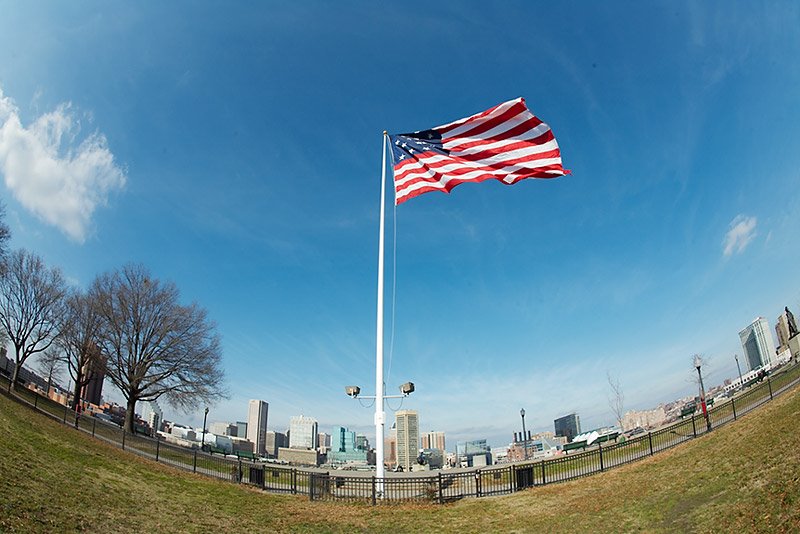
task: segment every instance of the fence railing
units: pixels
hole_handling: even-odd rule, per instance
[[[585,450],[547,459],[465,470],[443,470],[420,476],[415,474],[395,475],[381,479],[374,476],[352,474],[342,471],[330,472],[319,469],[289,467],[235,458],[177,446],[146,436],[128,433],[117,425],[90,416],[76,415],[67,407],[22,386],[16,390],[16,398],[49,417],[137,455],[178,468],[227,481],[254,486],[266,491],[307,495],[310,500],[337,501],[360,501],[373,504],[422,501],[444,503],[468,497],[479,497],[511,493],[532,487],[566,481],[587,476],[642,459],[707,433],[708,429],[703,414],[696,414],[654,431],[620,442],[600,444]],[[711,429],[730,423],[800,383],[800,365],[794,364],[783,368],[733,398],[718,404],[708,411]],[[8,381],[0,376],[0,383]]]

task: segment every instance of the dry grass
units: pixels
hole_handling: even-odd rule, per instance
[[[0,402],[0,532],[214,532],[562,532],[579,530],[665,532],[787,532],[800,531],[800,451],[797,436],[800,432],[800,391],[792,391],[732,424],[715,430],[709,435],[637,463],[577,481],[532,489],[509,496],[466,500],[450,505],[395,505],[372,507],[360,504],[308,502],[307,497],[267,494],[257,490],[196,476],[128,454],[39,415],[1,396]]]

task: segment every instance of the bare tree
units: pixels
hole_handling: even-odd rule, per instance
[[[107,358],[107,376],[121,392],[127,401],[125,427],[133,432],[136,402],[155,400],[163,396],[176,408],[187,410],[201,404],[210,403],[226,395],[223,385],[224,374],[220,366],[221,354],[218,336],[204,309],[195,304],[184,306],[178,303],[179,294],[175,285],[153,279],[147,269],[140,265],[128,265],[119,270],[99,276],[93,283],[90,293],[102,322],[96,342],[100,350]]]
[[[11,235],[9,228],[5,222],[5,206],[0,202],[0,265],[4,265],[8,255],[8,245]],[[2,272],[1,268],[0,272]]]
[[[5,333],[15,349],[15,366],[9,390],[15,389],[21,367],[31,355],[45,351],[52,345],[59,331],[63,308],[65,286],[62,275],[58,269],[47,268],[39,256],[20,249],[10,254],[5,271],[0,279],[0,327]]]
[[[50,388],[54,379],[58,380],[63,369],[63,356],[56,350],[54,345],[47,350],[39,354],[37,361],[37,369],[42,375],[47,376],[47,393],[49,396]]]
[[[11,236],[10,231],[5,221],[5,206],[0,201],[0,276],[4,275],[6,269],[6,265],[8,254],[8,243]],[[8,340],[7,335],[4,328],[0,328],[0,346],[4,352]]]
[[[94,303],[88,294],[73,290],[66,299],[65,312],[62,330],[57,343],[63,351],[62,360],[66,365],[74,385],[73,396],[74,402],[73,407],[77,412],[81,404],[81,390],[99,373],[104,373],[104,361],[97,346],[96,341],[100,330],[101,318]]]
[[[619,377],[613,377],[610,372],[607,372],[607,378],[611,391],[611,392],[608,398],[609,405],[616,419],[618,425],[620,429],[623,429],[624,407],[624,394],[620,382]]]

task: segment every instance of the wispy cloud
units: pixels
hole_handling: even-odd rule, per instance
[[[741,254],[753,240],[756,235],[756,231],[757,221],[756,217],[750,217],[740,214],[733,219],[730,224],[730,228],[726,234],[723,244],[724,245],[723,252],[724,256],[728,257],[734,254]]]
[[[6,185],[21,204],[43,221],[58,228],[76,242],[84,242],[89,231],[93,214],[97,207],[106,205],[108,197],[113,191],[122,189],[126,181],[125,172],[115,162],[104,135],[95,131],[79,142],[80,124],[68,103],[61,104],[54,111],[40,115],[27,127],[22,124],[17,107],[12,99],[4,95],[0,88],[0,171],[4,176]]]

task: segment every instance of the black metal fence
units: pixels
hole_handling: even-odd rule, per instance
[[[594,474],[650,456],[707,433],[708,427],[703,414],[696,414],[652,432],[619,442],[600,444],[586,450],[547,459],[467,470],[444,470],[421,476],[413,473],[391,475],[381,479],[365,474],[292,467],[246,460],[170,445],[161,440],[127,432],[117,425],[89,416],[77,416],[68,408],[26,388],[18,388],[17,397],[33,408],[61,422],[132,453],[185,470],[236,483],[252,485],[267,491],[307,495],[310,500],[339,501],[360,501],[373,504],[401,502],[448,502],[468,497],[479,497],[511,493],[527,488],[570,480]],[[794,364],[778,371],[739,395],[716,405],[707,412],[711,429],[731,422],[800,383],[800,365]]]

